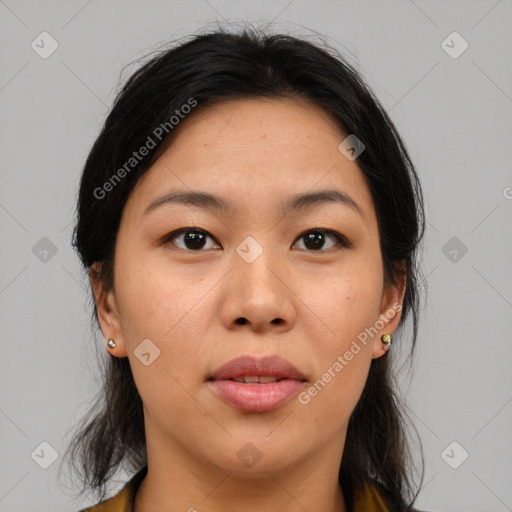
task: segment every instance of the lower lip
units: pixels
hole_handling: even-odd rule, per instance
[[[258,383],[241,383],[229,380],[220,380],[208,381],[215,392],[219,394],[223,399],[233,406],[245,412],[266,412],[277,408],[300,391],[304,384],[303,382],[292,379],[285,379],[271,383],[262,384]]]

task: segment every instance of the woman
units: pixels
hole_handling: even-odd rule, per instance
[[[102,502],[86,511],[159,511],[413,511],[414,493],[402,409],[395,392],[391,361],[395,350],[408,350],[396,334],[411,315],[415,347],[419,301],[417,252],[425,228],[420,184],[405,147],[387,114],[357,72],[338,54],[297,38],[245,30],[241,35],[220,30],[195,37],[156,56],[134,73],[123,87],[87,159],[81,181],[74,244],[90,277],[96,315],[109,353],[103,390],[68,452],[81,474],[85,489],[95,489]],[[114,472],[122,466],[137,473],[116,496],[105,500],[105,487]]]

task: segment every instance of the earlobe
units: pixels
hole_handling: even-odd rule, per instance
[[[106,341],[105,346],[107,351],[111,354],[117,357],[124,357],[127,355],[120,321],[117,311],[115,297],[112,290],[105,290],[100,277],[100,273],[101,267],[99,263],[94,263],[89,270],[89,274],[91,285],[93,291],[98,319],[103,336]],[[116,342],[110,343],[111,340]]]
[[[372,356],[374,359],[385,355],[390,349],[392,345],[392,337],[399,325],[406,286],[405,277],[405,269],[404,267],[396,284],[389,284],[385,289],[383,294],[379,319],[376,323],[379,329],[379,333],[375,337],[373,345]]]
[[[376,337],[373,344],[372,355],[372,359],[376,359],[384,355],[390,350],[392,343],[392,333],[387,333]]]

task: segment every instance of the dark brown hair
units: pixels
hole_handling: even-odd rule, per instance
[[[356,486],[372,481],[386,491],[397,510],[411,510],[415,499],[410,452],[407,441],[404,407],[399,400],[391,363],[396,351],[408,351],[412,357],[416,341],[420,301],[420,274],[417,262],[419,245],[424,231],[423,201],[419,179],[397,130],[373,93],[355,69],[335,50],[286,35],[275,35],[248,28],[236,33],[220,29],[192,37],[157,53],[129,78],[118,95],[101,131],[88,156],[81,178],[73,243],[86,271],[95,263],[101,263],[101,278],[106,290],[112,288],[114,251],[122,210],[138,179],[152,164],[160,146],[173,135],[170,118],[193,100],[199,110],[218,101],[236,98],[303,98],[323,108],[346,134],[353,134],[366,146],[357,163],[369,186],[376,209],[385,281],[396,285],[405,269],[406,287],[398,333],[402,333],[406,318],[412,319],[412,332],[407,343],[395,335],[392,351],[384,357],[372,360],[368,378],[360,399],[350,418],[338,479],[349,504]],[[86,490],[94,490],[99,498],[104,498],[106,485],[118,469],[136,470],[147,464],[142,402],[134,382],[128,359],[107,355],[102,364],[104,383],[95,402],[72,439],[67,453]],[[127,169],[126,164],[137,149],[148,145],[149,136],[155,143],[147,157]],[[157,137],[154,130],[166,125],[165,136]],[[112,181],[115,173],[123,179]]]

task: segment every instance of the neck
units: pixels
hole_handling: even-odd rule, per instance
[[[300,460],[294,460],[286,466],[279,460],[263,462],[264,458],[247,471],[229,468],[223,469],[205,459],[198,460],[188,451],[176,444],[172,445],[146,431],[148,441],[153,439],[153,443],[147,442],[148,472],[140,486],[135,498],[134,512],[185,512],[233,512],[241,510],[245,512],[256,512],[276,510],[290,512],[303,512],[307,510],[321,510],[325,512],[345,512],[346,508],[338,477],[343,445],[337,437],[337,444],[323,446],[321,450],[313,450]]]
[[[276,510],[290,512],[303,512],[307,510],[321,510],[327,512],[346,512],[344,500],[340,485],[315,487],[311,480],[303,480],[300,485],[292,485],[284,475],[267,474],[266,477],[252,478],[241,478],[230,474],[218,475],[215,485],[207,485],[203,482],[196,481],[193,485],[183,485],[183,474],[180,481],[177,475],[166,476],[153,473],[148,467],[148,474],[142,483],[136,496],[134,512],[155,512],[163,510],[170,512],[233,512],[241,510],[245,512],[261,512],[261,510]]]

